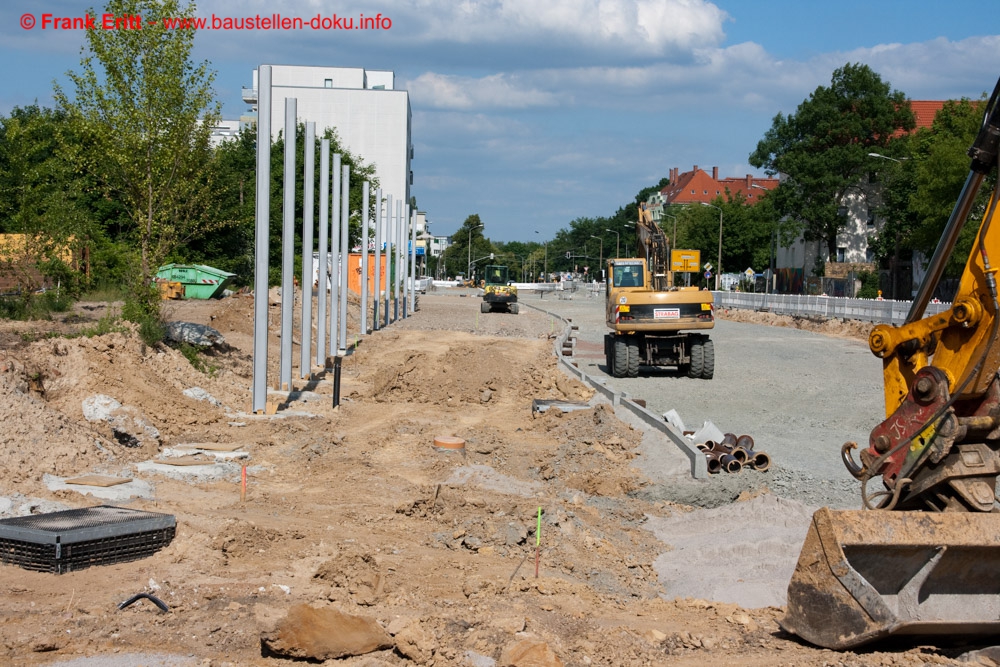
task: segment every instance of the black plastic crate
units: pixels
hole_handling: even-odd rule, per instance
[[[176,521],[173,515],[103,505],[101,506],[0,520],[0,562],[16,565],[26,569],[54,573],[64,573],[92,566],[131,561],[151,555],[171,542],[176,531]]]

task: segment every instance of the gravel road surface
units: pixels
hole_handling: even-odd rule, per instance
[[[606,331],[603,298],[576,292],[571,299],[559,299],[557,294],[524,294],[522,303],[571,319],[579,328],[575,357],[581,369],[634,398],[646,399],[648,409],[660,414],[675,409],[689,431],[699,428],[707,419],[724,432],[752,435],[757,449],[769,452],[775,465],[766,474],[748,470],[736,475],[713,475],[708,484],[688,480],[668,479],[656,492],[665,498],[711,507],[732,500],[739,492],[767,487],[779,495],[813,505],[852,508],[860,507],[859,484],[849,475],[840,460],[840,446],[849,439],[866,444],[869,432],[885,417],[880,364],[863,342],[790,329],[718,320],[711,336],[715,346],[715,379],[694,381],[669,368],[642,368],[638,378],[613,378],[607,374],[602,341]]]

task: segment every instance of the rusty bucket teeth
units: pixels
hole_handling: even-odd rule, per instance
[[[836,650],[851,648],[894,635],[942,636],[972,638],[1000,633],[1000,534],[1000,513],[943,513],[888,511],[837,511],[821,508],[814,515],[788,589],[787,613],[780,626],[815,645]]]

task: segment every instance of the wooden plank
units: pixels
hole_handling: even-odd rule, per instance
[[[99,475],[86,475],[66,480],[66,484],[83,485],[101,487],[109,487],[132,482],[133,478],[127,478]]]
[[[178,466],[214,465],[217,461],[200,458],[196,455],[185,456],[159,459],[155,460],[156,463],[167,465]]]
[[[191,450],[195,449],[208,451],[232,452],[241,448],[242,444],[232,443],[183,443],[175,446],[174,449],[182,450]]]

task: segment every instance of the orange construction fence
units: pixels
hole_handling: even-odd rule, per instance
[[[348,261],[348,289],[359,295],[361,294],[362,272],[362,253],[350,253]],[[374,294],[375,286],[375,271],[374,253],[369,253],[368,258],[368,295]],[[384,256],[380,268],[380,277],[379,284],[384,290],[386,270]]]

